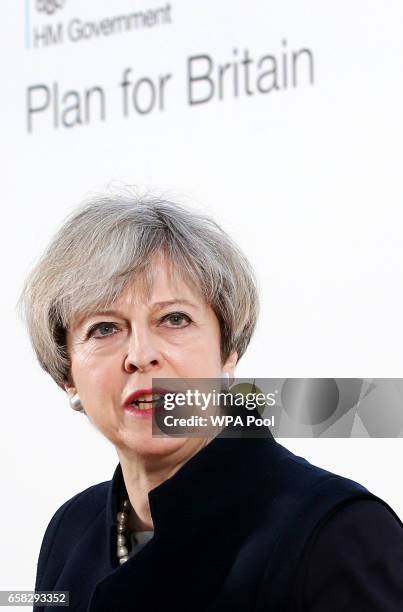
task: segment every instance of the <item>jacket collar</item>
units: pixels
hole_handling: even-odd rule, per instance
[[[216,518],[234,510],[237,505],[242,503],[256,487],[257,479],[265,472],[264,465],[277,444],[268,428],[260,429],[255,438],[245,437],[245,427],[227,426],[224,431],[193,456],[172,476],[149,492],[149,503],[154,526],[154,536],[166,540],[175,539],[179,534],[192,532],[199,525],[214,524]],[[116,566],[116,517],[122,499],[128,497],[120,462],[116,468],[108,489],[106,513],[106,522],[109,552],[112,566]]]

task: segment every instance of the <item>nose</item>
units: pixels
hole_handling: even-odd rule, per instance
[[[145,329],[137,329],[132,331],[129,340],[126,354],[124,360],[124,368],[126,372],[131,373],[135,372],[139,370],[146,373],[150,371],[157,370],[161,367],[162,361],[162,357],[152,334]]]

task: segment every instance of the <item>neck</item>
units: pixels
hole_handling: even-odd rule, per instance
[[[163,457],[143,456],[133,452],[128,453],[121,449],[117,450],[122,470],[123,477],[130,502],[134,510],[134,514],[129,522],[129,527],[137,531],[149,531],[154,529],[150,508],[148,495],[150,491],[172,476],[194,455],[210,441],[209,439],[196,439],[191,440],[191,449],[187,444]]]

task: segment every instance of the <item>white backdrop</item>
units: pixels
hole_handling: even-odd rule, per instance
[[[67,398],[37,364],[14,307],[25,276],[66,214],[85,196],[112,181],[124,181],[206,208],[240,244],[256,269],[261,290],[262,314],[256,334],[236,373],[240,376],[287,377],[401,377],[403,337],[402,243],[403,40],[403,4],[398,0],[388,1],[248,0],[174,0],[170,5],[144,0],[87,0],[3,2],[0,29],[2,43],[1,70],[0,156],[3,173],[2,274],[2,395],[3,433],[1,449],[3,500],[1,507],[1,589],[33,589],[39,547],[46,526],[56,509],[72,495],[94,483],[110,479],[118,459],[113,448],[81,416],[69,409]],[[401,439],[279,439],[280,443],[318,465],[364,484],[403,516],[403,493],[399,471],[403,458]],[[151,86],[163,79],[163,100]]]

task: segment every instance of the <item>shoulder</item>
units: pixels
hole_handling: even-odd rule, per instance
[[[55,536],[58,528],[62,521],[64,529],[70,524],[80,531],[82,524],[89,520],[93,520],[95,514],[101,512],[105,507],[106,499],[108,488],[110,481],[107,481],[91,486],[75,495],[60,506],[51,519],[44,535],[51,538]]]
[[[105,510],[107,494],[110,483],[110,481],[106,481],[101,483],[91,486],[75,495],[60,506],[50,520],[45,531],[38,559],[36,584],[38,584],[45,570],[50,552],[57,539],[58,557],[62,558],[67,555],[68,549],[78,541],[86,529],[94,520],[97,516]]]
[[[267,447],[267,472],[277,492],[300,501],[305,500],[308,504],[310,500],[315,502],[321,497],[324,504],[329,500],[329,511],[333,502],[337,503],[341,502],[343,497],[354,495],[370,495],[368,489],[358,482],[315,465],[303,457],[297,455],[276,441]]]
[[[317,526],[311,535],[303,554],[297,577],[296,598],[299,603],[298,610],[320,610],[344,609],[346,605],[358,612],[370,609],[375,611],[396,610],[403,604],[403,584],[401,578],[403,574],[403,525],[396,513],[382,499],[354,499],[340,505],[325,517]]]

